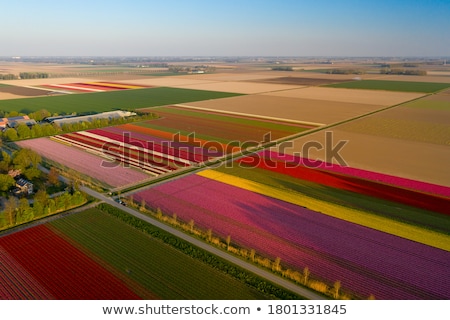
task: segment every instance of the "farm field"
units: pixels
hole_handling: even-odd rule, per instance
[[[450,111],[450,91],[444,91],[444,92],[425,97],[421,99],[408,103],[404,105],[405,107],[416,108],[424,109],[424,111],[440,110],[448,112]]]
[[[432,82],[414,82],[404,81],[382,80],[362,80],[360,81],[355,81],[335,84],[327,85],[329,87],[341,88],[356,89],[383,90],[390,91],[411,92],[415,92],[430,93],[445,89],[450,87],[450,83]]]
[[[118,163],[106,159],[91,153],[85,152],[77,148],[73,147],[54,141],[49,138],[38,138],[36,139],[27,140],[16,142],[22,148],[28,148],[34,150],[43,157],[63,165],[76,171],[81,172],[94,179],[100,181],[108,187],[116,187],[138,182],[149,178],[151,176],[139,170],[124,167]]]
[[[450,109],[450,102],[442,102],[422,99],[387,110],[383,111],[374,115],[355,120],[339,126],[339,130],[384,137],[428,143],[450,146],[450,120],[447,113]]]
[[[418,76],[396,75],[379,75],[375,78],[374,79],[390,81],[396,81],[417,82],[426,82],[445,83],[450,84],[450,77],[449,77],[444,74],[441,76],[436,75],[432,72],[425,76]]]
[[[269,83],[280,84],[285,84],[305,86],[315,86],[328,84],[344,82],[348,82],[348,79],[342,80],[326,78],[315,78],[295,76],[290,76],[286,77],[279,77],[266,79],[262,79],[258,81],[253,82]]]
[[[140,298],[122,282],[102,266],[86,256],[82,252],[46,227],[42,225],[19,233],[0,238],[0,246],[3,260],[10,260],[9,268],[1,268],[2,280],[0,284],[0,298],[5,299],[111,299],[135,299]],[[24,274],[15,274],[19,278],[11,278],[7,273],[14,273],[16,267],[24,270]],[[41,289],[36,291],[35,287]]]
[[[292,140],[293,145],[283,150],[286,154],[299,154],[307,143],[311,141],[315,141],[324,146],[326,143],[327,132],[332,132],[332,146],[336,145],[340,141],[347,141],[344,147],[339,150],[339,156],[351,167],[425,182],[450,187],[450,174],[448,170],[448,164],[450,160],[450,154],[446,145],[414,141],[364,133],[345,131],[340,129],[340,125],[328,130],[316,132],[309,135]],[[311,147],[308,151],[307,158],[316,159],[327,162],[332,162],[333,159],[329,159],[324,149],[320,150]],[[273,151],[278,151],[276,147]]]
[[[374,90],[352,89],[345,89],[322,87],[310,87],[302,89],[282,91],[278,92],[268,93],[267,95],[281,97],[317,100],[321,101],[338,102],[375,105],[380,106],[389,106],[401,103],[421,97],[423,93],[399,92],[384,92],[381,94]]]
[[[330,189],[292,178],[280,173],[258,168],[241,168],[209,170],[159,185],[134,194],[133,198],[139,202],[144,200],[146,205],[154,209],[159,208],[168,215],[176,213],[179,219],[185,221],[194,220],[196,225],[214,232],[222,237],[231,236],[232,242],[249,250],[254,248],[257,253],[265,255],[272,259],[280,258],[283,266],[301,271],[307,265],[312,275],[331,284],[339,280],[343,288],[363,298],[372,294],[378,299],[447,299],[449,283],[441,282],[448,267],[449,252],[444,250],[356,224],[312,210],[309,205],[314,202],[294,189],[331,195]],[[369,207],[372,200],[368,197],[359,196],[360,205]],[[437,214],[429,219],[438,228],[442,218]],[[448,242],[448,236],[436,234],[437,243]],[[336,191],[334,201],[342,201],[343,191]],[[352,197],[347,193],[346,198],[350,203]],[[424,231],[424,241],[428,231]],[[421,228],[410,226],[415,230]],[[432,274],[426,270],[434,270]]]
[[[235,81],[227,81],[225,82],[214,82],[198,84],[180,85],[175,87],[188,89],[201,90],[206,90],[227,92],[231,92],[245,94],[253,94],[276,91],[285,90],[295,89],[301,87],[300,85],[282,84],[263,83],[253,82],[248,82],[244,83]]]
[[[58,84],[48,84],[41,86],[49,89],[62,90],[70,92],[100,92],[120,90],[135,89],[140,89],[145,88],[144,86],[132,84],[112,82],[100,81],[95,82],[74,83]]]
[[[0,100],[6,99],[10,99],[28,97],[41,96],[45,95],[49,92],[48,91],[37,89],[38,88],[23,87],[11,85],[4,85],[0,84]]]
[[[117,109],[133,109],[157,106],[170,104],[228,97],[238,95],[233,93],[218,92],[159,87],[157,88],[149,88],[134,90],[123,90],[107,92],[100,92],[85,94],[76,94],[47,97],[41,97],[25,99],[0,100],[0,110],[9,111],[36,111],[44,108],[50,112],[62,113],[83,112],[98,112],[109,111]]]
[[[382,105],[319,100],[309,99],[304,99],[296,97],[287,97],[270,93],[271,94],[251,95],[219,99],[212,101],[204,101],[188,103],[184,103],[183,105],[201,108],[206,110],[239,113],[245,115],[260,116],[289,121],[310,122],[320,125],[333,123],[380,109]],[[287,93],[295,90],[281,91]],[[298,89],[299,91],[308,89]]]
[[[185,255],[171,247],[139,231],[108,214],[94,208],[47,224],[32,228],[0,238],[0,260],[9,262],[1,269],[0,296],[4,299],[100,299],[105,300],[119,299],[123,300],[146,299],[263,299],[267,297],[223,273]]]
[[[161,117],[155,120],[133,123],[104,128],[64,134],[53,137],[53,139],[97,154],[110,157],[119,162],[139,168],[154,176],[169,172],[214,158],[223,156],[260,143],[275,140],[310,129],[312,126],[282,123],[278,122],[190,110],[172,106],[168,107],[153,108],[149,110]]]
[[[17,142],[20,147],[30,148],[79,177],[129,200],[187,223],[192,220],[205,234],[209,228],[224,244],[228,235],[232,245],[275,261],[279,258],[287,276],[308,266],[312,278],[332,286],[339,280],[343,291],[361,300],[373,295],[377,299],[450,299],[448,274],[450,257],[450,152],[450,77],[385,75],[376,73],[341,75],[301,70],[331,68],[323,63],[294,64],[294,71],[272,71],[273,63],[237,63],[211,73],[197,74],[153,73],[153,67],[134,73],[133,68],[108,66],[48,66],[56,71],[73,77],[0,81],[0,111],[32,112],[41,109],[60,114],[107,111],[123,109],[156,114],[158,119],[124,124]],[[259,292],[183,254],[97,209],[92,209],[0,239],[0,299],[157,299],[268,299]],[[178,178],[173,176],[195,169],[202,163],[240,151],[240,147],[287,138],[291,140],[244,158]],[[340,166],[328,151],[341,141],[346,141],[339,154],[348,166]],[[32,243],[41,244],[43,238],[51,240],[36,251]],[[357,64],[340,62],[331,67],[352,67]],[[73,257],[80,261],[72,275]],[[69,94],[49,96],[51,90]],[[38,65],[36,71],[43,71],[46,65]],[[141,186],[158,181],[152,188]]]
[[[195,85],[214,82],[206,78],[190,78],[183,75],[178,76],[156,77],[150,77],[140,78],[133,80],[134,84],[146,86],[153,86],[174,87],[186,85]]]

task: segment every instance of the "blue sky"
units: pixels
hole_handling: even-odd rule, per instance
[[[0,56],[196,56],[450,56],[450,0],[407,1],[307,0],[296,0],[260,1],[248,0],[209,1],[153,0],[65,1],[35,0],[9,1],[1,0],[0,7],[2,22],[0,29]]]

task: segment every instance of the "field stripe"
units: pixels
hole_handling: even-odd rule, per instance
[[[277,121],[299,124],[304,125],[318,126],[318,127],[326,125],[322,123],[304,121],[294,120],[282,118],[265,116],[254,114],[244,113],[238,112],[228,111],[217,109],[206,108],[186,105],[184,104],[174,104],[174,106],[183,108],[200,110],[218,113],[222,113],[226,114],[242,116],[251,117],[270,120]]]
[[[382,217],[358,210],[345,207],[310,197],[295,191],[285,191],[265,185],[260,184],[256,182],[211,170],[206,170],[196,174],[200,176],[231,185],[238,186],[244,189],[294,204],[340,219],[394,235],[445,250],[450,252],[450,236],[442,234],[421,228]]]

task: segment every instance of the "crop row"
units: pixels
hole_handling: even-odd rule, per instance
[[[71,144],[84,150],[92,151],[101,156],[107,156],[115,161],[117,161],[138,167],[147,172],[156,176],[163,173],[169,172],[175,169],[175,165],[182,166],[190,165],[186,162],[179,158],[169,157],[163,154],[149,150],[145,148],[140,148],[104,137],[93,133],[89,131],[79,131],[81,132],[65,134],[53,138]]]
[[[257,156],[263,159],[268,159],[268,161],[280,161],[284,162],[289,166],[293,167],[301,165],[305,166],[309,163],[311,167],[321,170],[347,175],[359,178],[397,186],[402,188],[415,190],[426,193],[434,194],[438,196],[450,197],[450,188],[448,187],[405,178],[390,175],[377,172],[360,169],[353,167],[330,163],[319,160],[312,160],[289,154],[281,154],[277,152],[268,150],[260,151]]]
[[[240,181],[231,183],[223,183],[197,175],[187,177],[166,183],[133,195],[135,201],[143,201],[154,209],[160,208],[166,214],[176,214],[178,218],[185,221],[194,220],[196,225],[206,229],[211,229],[217,234],[223,237],[230,235],[233,242],[246,248],[253,249],[272,258],[279,257],[286,266],[300,270],[307,266],[313,274],[332,283],[337,280],[341,281],[343,287],[365,296],[372,294],[381,299],[443,298],[447,296],[448,281],[442,279],[448,264],[449,252],[414,242],[315,212],[298,205],[277,199],[277,194],[257,192],[265,188],[260,185],[253,190],[246,190],[247,186]],[[286,194],[286,198],[295,198],[299,195]]]
[[[309,196],[290,188],[284,188],[282,189],[274,187],[269,184],[264,185],[251,179],[247,179],[221,172],[210,170],[199,172],[198,175],[223,183],[239,187],[243,189],[271,197],[319,212],[326,215],[340,219],[363,226],[384,232],[431,246],[445,250],[450,251],[450,244],[448,235],[405,223],[400,221],[395,221],[387,217],[376,215],[364,210],[335,203]],[[320,189],[320,186],[315,187]]]
[[[84,92],[99,92],[119,90],[132,89],[137,89],[144,88],[144,86],[133,85],[129,84],[118,83],[104,82],[90,82],[86,83],[78,83],[58,84],[54,84],[44,85],[43,87],[49,88],[62,89],[71,91]]]
[[[117,278],[100,265],[86,256],[82,252],[54,233],[46,227],[47,226],[42,225],[0,238],[0,243],[11,256],[36,279],[37,279],[54,298],[59,299],[138,299],[139,297],[127,287]]]
[[[102,181],[111,186],[115,187],[125,185],[130,183],[144,180],[150,177],[144,172],[124,167],[120,165],[93,154],[85,152],[77,148],[72,147],[66,144],[59,143],[47,138],[40,138],[36,139],[24,140],[16,143],[23,148],[29,148],[35,151],[43,157],[62,164],[70,168],[83,173],[91,177]]]
[[[52,297],[48,291],[35,279],[9,254],[0,246],[0,264],[3,268],[0,268],[0,299],[4,300],[9,299],[51,299]]]
[[[207,267],[198,261],[189,258],[156,240],[147,236],[140,231],[136,230],[114,218],[95,209],[94,209],[79,215],[56,221],[52,223],[52,228],[55,228],[77,242],[103,261],[152,294],[151,298],[176,299],[216,298],[223,299],[236,297],[249,298],[248,289],[234,280],[230,282],[229,277]],[[242,290],[238,295],[233,289],[238,287]],[[195,287],[191,283],[196,283]]]
[[[328,170],[328,165],[297,157],[292,159],[293,161],[282,160],[276,153],[270,153],[267,158],[263,153],[240,159],[238,163],[246,165],[276,172],[299,179],[313,182],[319,184],[391,201],[397,202],[435,212],[438,212],[450,215],[449,199],[441,196],[426,193],[401,187],[384,182],[379,182],[373,179],[384,175],[371,173],[367,171],[361,171],[353,170],[352,175],[345,173],[345,167],[335,165]],[[434,186],[416,181],[414,184],[423,187]],[[450,188],[440,187],[439,190],[444,190],[449,193]],[[314,167],[307,166],[311,161]],[[396,182],[402,179],[390,179]],[[359,175],[355,177],[355,173]]]

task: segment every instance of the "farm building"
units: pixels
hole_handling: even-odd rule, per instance
[[[80,116],[74,116],[74,115],[55,117],[49,117],[43,120],[50,123],[54,123],[59,125],[83,122],[90,122],[94,120],[101,119],[109,119],[107,120],[122,118],[132,116],[137,114],[132,112],[117,110],[119,111],[113,111],[100,113],[96,114]]]
[[[20,124],[24,124],[28,126],[28,127],[32,127],[34,125],[38,123],[33,119],[18,119],[16,120],[10,121],[7,123],[7,127],[12,128],[17,128]]]
[[[16,181],[16,188],[14,192],[16,194],[26,194],[30,195],[33,194],[33,183],[23,178],[21,178]]]
[[[30,118],[29,117],[25,115],[26,116],[19,116],[7,118],[0,118],[0,127],[1,129],[5,129],[6,127],[10,126],[9,124],[14,122],[21,121],[30,120]]]

